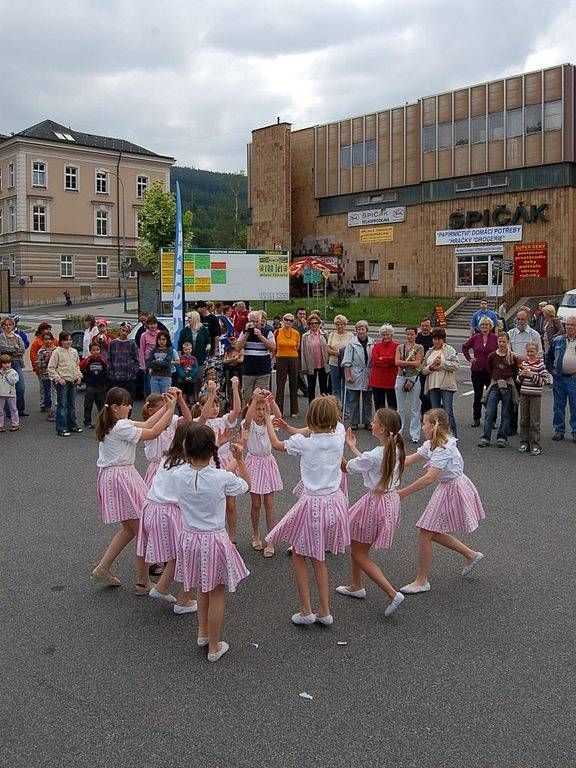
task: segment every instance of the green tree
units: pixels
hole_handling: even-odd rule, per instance
[[[174,246],[176,219],[176,203],[174,194],[164,191],[164,182],[160,179],[156,179],[144,194],[143,205],[139,215],[141,241],[137,248],[136,253],[139,260],[151,266],[157,270],[159,265],[158,260],[159,248],[169,249]],[[192,241],[192,211],[184,211],[183,216],[183,240],[185,249]]]

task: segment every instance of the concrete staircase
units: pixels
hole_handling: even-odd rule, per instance
[[[450,330],[467,330],[472,316],[480,307],[480,299],[472,298],[467,298],[447,319],[447,328]],[[488,307],[496,312],[495,300],[488,298]]]

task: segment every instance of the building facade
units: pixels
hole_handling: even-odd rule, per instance
[[[292,132],[286,122],[255,130],[248,148],[249,202],[252,217],[248,235],[250,248],[288,247],[294,257],[310,255],[331,259],[341,267],[344,284],[362,295],[459,296],[469,294],[498,296],[525,277],[555,278],[562,290],[576,287],[576,253],[574,219],[576,198],[575,67],[567,64],[417,99],[414,103]]]
[[[138,215],[143,203],[143,192],[157,179],[161,179],[168,191],[170,168],[175,160],[157,154],[124,140],[85,134],[47,120],[12,136],[0,136],[0,267],[10,271],[12,303],[15,307],[38,303],[63,301],[63,292],[67,289],[74,299],[120,296],[125,286],[133,292],[136,288],[135,275],[123,272],[122,264],[133,257],[138,240]]]

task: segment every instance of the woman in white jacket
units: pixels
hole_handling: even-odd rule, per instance
[[[0,432],[4,432],[4,409],[7,405],[11,420],[11,425],[8,431],[17,431],[19,428],[19,416],[16,404],[16,385],[19,380],[18,372],[12,368],[12,362],[9,354],[0,355]]]
[[[372,393],[369,386],[372,350],[375,342],[368,336],[368,323],[362,319],[356,323],[356,336],[349,342],[345,348],[342,364],[345,373],[346,389],[350,402],[351,418],[351,426],[353,430],[358,428],[360,422],[364,424],[365,429],[371,429],[372,411]],[[360,411],[360,398],[362,398],[362,408]]]
[[[434,328],[432,332],[433,347],[429,349],[424,358],[422,370],[426,377],[424,393],[429,395],[432,408],[443,408],[448,414],[452,436],[457,437],[457,428],[453,408],[453,400],[454,394],[457,390],[456,371],[459,367],[458,354],[454,348],[446,343],[446,331],[442,328]]]

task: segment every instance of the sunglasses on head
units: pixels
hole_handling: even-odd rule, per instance
[[[293,320],[294,319],[285,317],[284,316],[283,321],[288,322],[293,322]]]

